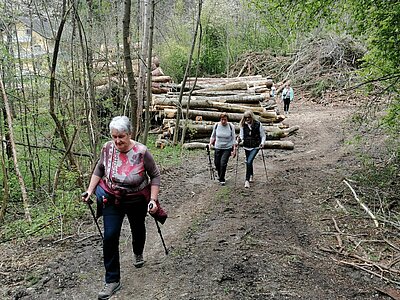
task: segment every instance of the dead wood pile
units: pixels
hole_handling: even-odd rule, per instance
[[[183,127],[186,126],[185,142],[195,142],[196,144],[184,146],[188,149],[205,147],[213,130],[213,125],[218,122],[221,113],[225,111],[230,122],[235,125],[235,132],[239,134],[239,123],[245,111],[252,110],[258,120],[262,123],[267,134],[267,138],[275,142],[266,144],[268,148],[293,149],[293,145],[287,142],[279,143],[280,139],[288,136],[298,130],[298,127],[286,128],[281,122],[286,118],[278,112],[277,105],[274,98],[270,97],[270,90],[273,84],[271,79],[259,75],[229,78],[188,78],[186,88],[192,89],[192,93],[185,91],[180,102],[179,100],[179,92],[171,92],[161,95],[153,95],[151,106],[153,112],[162,122],[161,128],[156,131],[159,135],[156,145],[163,147],[173,139],[173,135],[178,132],[180,140],[183,131]],[[179,131],[176,130],[176,118],[179,106],[182,112],[182,120],[179,125]]]
[[[268,52],[255,52],[247,53],[240,58],[231,68],[230,76],[250,76],[256,74],[269,75],[275,81],[284,81],[290,78],[294,89],[297,95],[301,94],[304,99],[323,104],[332,103],[336,101],[349,103],[349,101],[358,102],[354,95],[349,95],[344,89],[349,86],[357,84],[358,77],[355,73],[366,50],[360,43],[348,36],[326,35],[314,35],[305,40],[293,54],[289,56],[278,56]]]

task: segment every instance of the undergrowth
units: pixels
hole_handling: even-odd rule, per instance
[[[10,190],[14,191],[11,195],[4,221],[0,228],[0,242],[15,241],[21,241],[31,238],[41,238],[62,239],[69,235],[73,235],[79,233],[80,227],[84,222],[92,222],[88,208],[81,200],[81,194],[82,192],[76,183],[76,176],[69,171],[64,170],[60,176],[62,182],[59,186],[53,201],[49,193],[44,192],[32,194],[30,198],[30,211],[32,222],[30,223],[24,218],[24,214],[18,184],[15,178],[11,178],[10,185],[14,187]],[[163,149],[155,148],[155,137],[151,136],[147,145],[157,164],[161,170],[181,164],[182,159],[188,155],[195,155],[197,154],[183,151],[179,146],[174,147],[168,146]]]
[[[398,133],[393,134],[393,124],[389,128],[387,125],[388,116],[390,116],[390,108],[388,114],[381,115],[383,110],[378,109],[372,113],[371,108],[366,112],[368,105],[363,108],[364,112],[353,118],[353,124],[355,124],[359,133],[358,135],[353,136],[353,144],[356,148],[356,154],[359,164],[359,168],[354,172],[352,177],[357,185],[357,191],[367,205],[376,215],[378,219],[395,227],[400,229],[400,205],[399,201],[400,181],[400,141]]]

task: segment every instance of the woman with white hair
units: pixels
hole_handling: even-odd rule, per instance
[[[146,237],[145,218],[148,212],[152,214],[156,212],[158,208],[157,202],[160,183],[160,172],[152,156],[145,145],[131,139],[131,124],[127,116],[118,116],[113,118],[109,125],[110,132],[112,140],[104,144],[99,159],[91,177],[88,189],[82,201],[87,201],[94,192],[97,198],[97,203],[102,210],[104,229],[103,251],[105,271],[105,285],[98,295],[98,299],[109,299],[115,292],[121,288],[120,274],[119,239],[122,225],[125,215],[128,217],[132,236],[132,244],[134,256],[134,266],[139,268],[144,265],[143,253]]]

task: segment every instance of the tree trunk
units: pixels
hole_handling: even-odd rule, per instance
[[[30,223],[32,222],[30,212],[30,207],[28,195],[22,175],[19,168],[17,155],[15,142],[14,137],[12,117],[8,100],[3,81],[2,77],[0,80],[0,87],[2,92],[5,110],[6,110],[8,127],[9,131],[11,147],[15,171],[17,175],[21,190],[25,215],[26,220]]]
[[[76,127],[75,130],[71,139],[71,143],[70,144],[61,160],[60,160],[54,176],[53,185],[51,196],[53,203],[55,203],[55,198],[59,180],[59,176],[61,172],[62,168],[62,167],[67,156],[71,151],[77,132],[77,131]]]
[[[21,58],[20,44],[17,32],[17,28],[15,28],[15,33],[18,64],[19,69],[20,83],[20,89],[22,96],[23,104],[22,102],[23,109],[20,104],[20,109],[25,111],[20,111],[20,115],[22,115],[25,123],[22,127],[26,140],[27,145],[28,145],[27,149],[29,154],[29,159],[25,160],[28,165],[28,169],[30,170],[32,179],[32,185],[33,189],[36,189],[36,175],[34,171],[33,161],[33,156],[30,145],[30,136],[28,131],[27,118],[28,114],[26,105],[28,104],[27,100],[23,75],[23,61]],[[30,27],[31,28],[33,27],[31,22]],[[30,21],[32,22],[32,18]],[[32,38],[32,32],[31,35]]]
[[[182,135],[180,144],[182,145],[184,143],[186,134],[187,127],[189,119],[188,117],[189,115],[190,105],[193,92],[196,85],[197,81],[198,70],[200,65],[199,62],[200,52],[202,40],[202,28],[200,20],[201,14],[201,7],[199,7],[198,12],[198,18],[197,20],[200,31],[199,39],[198,41],[197,56],[196,73],[195,71],[196,78],[194,82],[193,87],[190,89],[187,101],[186,110],[186,116],[184,124],[182,130]]]
[[[152,97],[152,75],[151,71],[152,59],[153,37],[154,29],[154,24],[155,4],[155,0],[151,0],[150,12],[149,35],[148,45],[147,64],[147,70],[146,93],[146,99],[149,101],[146,101],[145,114],[145,126],[143,142],[146,144],[150,125],[150,117],[149,112],[150,100]],[[146,42],[148,41],[143,41]]]
[[[184,90],[188,75],[189,75],[189,71],[191,67],[191,63],[196,42],[197,37],[198,29],[200,25],[200,19],[202,7],[202,0],[199,0],[198,5],[198,16],[195,31],[193,37],[193,39],[189,56],[185,71],[183,78],[180,92],[179,97],[179,103],[183,102],[182,101],[183,91]],[[178,125],[180,120],[181,114],[181,106],[179,105],[178,107],[178,111],[176,115],[176,122]],[[178,134],[175,134],[173,138],[173,143],[177,145],[178,138]]]
[[[61,138],[61,139],[66,150],[69,146],[69,143],[65,129],[65,128],[59,119],[55,111],[55,79],[55,74],[57,63],[58,54],[59,50],[61,37],[64,27],[66,20],[67,13],[66,8],[66,0],[63,0],[63,16],[60,24],[58,30],[55,40],[55,44],[54,49],[50,74],[50,81],[49,112],[56,126],[56,129]],[[84,187],[82,179],[82,175],[79,169],[76,161],[74,157],[70,151],[68,156],[70,163],[72,167],[79,175],[78,182],[79,186],[83,189]]]
[[[88,81],[87,86],[88,100],[89,106],[91,110],[91,114],[92,120],[91,119],[92,131],[92,144],[91,142],[93,156],[97,156],[97,148],[99,141],[98,118],[98,114],[96,106],[95,93],[94,83],[93,76],[93,45],[92,41],[93,29],[93,5],[92,0],[87,0],[87,4],[89,9],[88,13],[88,20],[89,28],[87,36],[87,42],[84,48],[86,56],[85,62],[87,74],[87,79]]]
[[[262,75],[255,75],[251,76],[247,76],[235,77],[225,78],[219,77],[221,78],[208,77],[204,77],[198,78],[197,83],[228,83],[242,81],[253,81],[260,80],[262,79]],[[187,82],[195,81],[195,77],[188,77]]]
[[[130,27],[131,5],[131,0],[125,0],[124,14],[123,23],[123,38],[124,58],[128,83],[129,97],[131,105],[132,125],[137,124],[138,119],[141,118],[141,112],[138,111],[138,101],[135,86],[135,78],[132,65],[130,45]],[[139,128],[136,126],[132,126],[132,137],[137,140],[137,136]]]
[[[192,100],[203,101],[210,101],[226,103],[257,103],[257,104],[261,101],[267,100],[265,95],[257,95],[241,94],[239,95],[229,95],[214,97],[200,96],[196,96],[192,98]],[[161,101],[178,100],[178,98],[176,97],[168,96],[162,97],[164,96],[157,96],[153,101],[161,103],[163,102]],[[182,99],[183,103],[187,100],[188,96],[183,96]]]
[[[272,117],[276,117],[277,115],[275,111],[266,111],[263,107],[248,106],[236,104],[232,104],[220,102],[192,100],[190,107],[194,109],[200,109],[198,108],[209,109],[217,109],[218,111],[225,112],[243,113],[247,110],[252,110],[256,114],[268,118]],[[159,101],[157,98],[154,102],[156,108],[162,109],[164,107],[178,106],[179,102],[175,99],[165,99],[165,101]],[[187,107],[187,100],[181,103],[182,107]]]
[[[221,112],[217,111],[194,110],[193,110],[189,110],[188,114],[191,119],[195,119],[200,116],[203,120],[218,121],[220,116]],[[282,121],[281,117],[274,115],[276,116],[264,117],[258,117],[258,120],[263,123],[268,123]],[[244,114],[234,113],[227,113],[228,118],[230,121],[234,121],[239,122]],[[178,111],[177,109],[164,109],[164,113],[167,118],[175,118]],[[186,116],[187,112],[185,112]]]
[[[1,168],[3,175],[3,195],[1,203],[0,212],[0,224],[2,224],[3,223],[6,210],[8,203],[9,195],[9,191],[8,178],[9,178],[7,166],[6,166],[4,149],[3,144],[3,142],[0,146],[0,160]],[[3,141],[3,138],[0,132],[0,140]]]
[[[149,5],[148,0],[140,0],[138,2],[139,9],[138,10],[138,19],[137,21],[138,31],[143,33],[141,41],[140,53],[138,53],[137,57],[139,69],[138,73],[137,92],[138,105],[137,109],[138,113],[143,111],[143,100],[145,96],[144,87],[145,89],[146,73],[146,59],[148,54],[148,50],[149,42],[148,44],[149,28]],[[141,113],[139,118],[138,116],[136,124],[138,130],[142,131],[142,126]],[[142,1],[143,1],[143,5],[141,5]]]

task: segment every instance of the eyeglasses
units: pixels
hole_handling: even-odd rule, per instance
[[[251,119],[250,115],[249,117],[245,117],[245,119]]]

